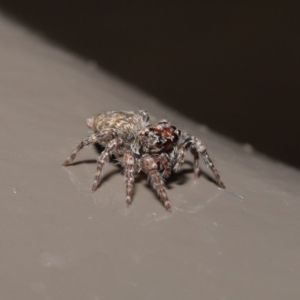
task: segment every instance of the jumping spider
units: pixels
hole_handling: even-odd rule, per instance
[[[225,187],[212,161],[209,156],[203,143],[195,137],[189,135],[185,132],[178,129],[165,119],[157,123],[149,124],[149,116],[146,111],[142,110],[136,112],[128,111],[110,111],[102,113],[86,120],[87,126],[94,132],[90,136],[84,139],[77,147],[70,156],[63,164],[65,166],[71,164],[77,155],[84,147],[97,142],[105,148],[97,159],[97,169],[94,181],[92,187],[92,193],[96,190],[99,184],[102,170],[106,162],[108,163],[111,155],[115,156],[124,169],[126,181],[126,201],[128,206],[131,204],[133,195],[134,175],[142,171],[147,174],[153,187],[157,192],[166,209],[170,211],[171,207],[164,185],[164,179],[170,176],[172,171],[176,172],[180,171],[182,165],[187,151],[189,150],[194,157],[194,174],[197,178],[199,174],[199,156],[202,157],[207,167],[211,169],[219,187],[224,189]]]

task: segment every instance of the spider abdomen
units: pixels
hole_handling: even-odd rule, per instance
[[[103,113],[97,115],[91,118],[86,120],[87,125],[92,131],[96,133],[105,130],[109,129],[114,132],[116,136],[120,137],[124,142],[132,140],[138,130],[148,125],[149,116],[146,112],[141,110],[137,112],[139,113],[128,111],[110,111]],[[108,137],[107,141],[111,140],[111,137]]]

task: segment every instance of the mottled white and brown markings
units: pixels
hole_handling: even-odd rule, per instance
[[[62,164],[65,166],[71,164],[79,152],[85,147],[91,144],[98,143],[104,147],[104,149],[97,160],[97,168],[94,182],[92,186],[92,191],[96,190],[99,184],[104,165],[109,162],[111,155],[114,155],[124,169],[125,180],[126,184],[126,201],[127,205],[131,205],[134,192],[134,178],[136,174],[142,171],[147,174],[150,182],[167,210],[171,211],[170,203],[165,189],[164,178],[168,178],[172,172],[179,172],[185,159],[186,152],[190,151],[194,157],[194,173],[197,178],[199,174],[199,157],[202,157],[207,167],[211,169],[220,188],[226,188],[221,180],[217,170],[211,160],[203,143],[195,137],[188,135],[186,132],[179,130],[169,122],[166,119],[154,124],[149,124],[149,117],[146,111],[141,110],[136,112],[128,111],[110,111],[102,113],[86,120],[87,125],[94,133],[82,141],[73,152],[69,158]]]
[[[124,166],[125,170],[126,190],[126,201],[127,205],[131,205],[134,189],[133,185],[134,183],[134,170],[135,162],[133,154],[129,151],[126,151],[124,154]]]

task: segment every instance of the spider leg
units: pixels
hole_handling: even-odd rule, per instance
[[[67,166],[73,162],[79,152],[85,147],[96,142],[99,138],[98,135],[100,134],[92,134],[92,135],[88,137],[81,141],[81,142],[72,153],[68,159],[61,165],[66,166]]]
[[[142,168],[145,173],[149,175],[149,179],[152,184],[152,185],[157,192],[166,209],[171,212],[171,207],[168,198],[161,175],[158,170],[158,167],[155,161],[151,156],[147,155],[145,155],[142,159]]]
[[[108,143],[103,151],[100,155],[97,160],[97,167],[94,181],[92,187],[91,191],[94,192],[97,188],[99,184],[102,171],[103,168],[105,164],[109,162],[110,155],[111,155],[116,147],[120,146],[123,142],[124,141],[120,138],[115,138]]]
[[[156,163],[160,163],[161,166],[163,170],[162,176],[165,178],[168,178],[171,174],[171,169],[170,162],[168,158],[167,154],[163,153],[157,156],[153,157]]]
[[[200,170],[199,163],[199,154],[195,149],[191,149],[191,152],[194,157],[194,176],[195,178],[199,177]]]
[[[129,151],[126,151],[124,155],[124,166],[125,170],[126,190],[126,202],[128,206],[130,206],[132,202],[132,198],[134,190],[133,186],[134,182],[134,174],[135,162],[133,154]]]
[[[211,159],[208,154],[206,150],[206,149],[200,153],[205,162],[206,166],[210,168],[214,175],[218,185],[220,188],[225,189],[225,186],[221,179],[219,174]]]
[[[226,187],[225,186],[221,179],[219,174],[210,157],[204,144],[197,138],[193,136],[191,136],[186,139],[183,143],[183,148],[187,148],[186,149],[191,151],[191,152],[194,156],[194,169],[195,175],[199,173],[199,156],[200,154],[205,163],[206,167],[210,168],[214,175],[217,182],[218,186],[224,189]]]
[[[194,173],[195,177],[199,177],[199,156],[198,152],[193,149],[191,149],[191,143],[187,143],[190,141],[190,137],[185,131],[181,131],[181,135],[179,143],[174,152],[174,164],[173,168],[175,172],[180,172],[181,169],[185,159],[185,157],[187,150],[191,150],[192,155],[194,156]]]
[[[61,165],[66,166],[67,166],[71,164],[74,160],[80,151],[85,147],[95,143],[96,142],[97,142],[105,137],[110,137],[111,135],[112,139],[115,135],[115,131],[112,129],[108,129],[97,133],[95,133],[88,137],[82,140],[76,148],[72,153],[68,159]]]
[[[174,171],[177,172],[175,173],[180,172],[180,171],[184,162],[184,160],[187,150],[187,148],[182,146],[182,144],[180,148],[179,146],[179,149],[177,149],[175,157],[176,158],[176,162],[174,166]]]

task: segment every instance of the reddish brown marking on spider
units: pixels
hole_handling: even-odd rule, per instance
[[[174,129],[172,128],[167,128],[159,129],[155,128],[154,131],[155,132],[160,134],[165,137],[169,137],[173,135],[174,131]]]

